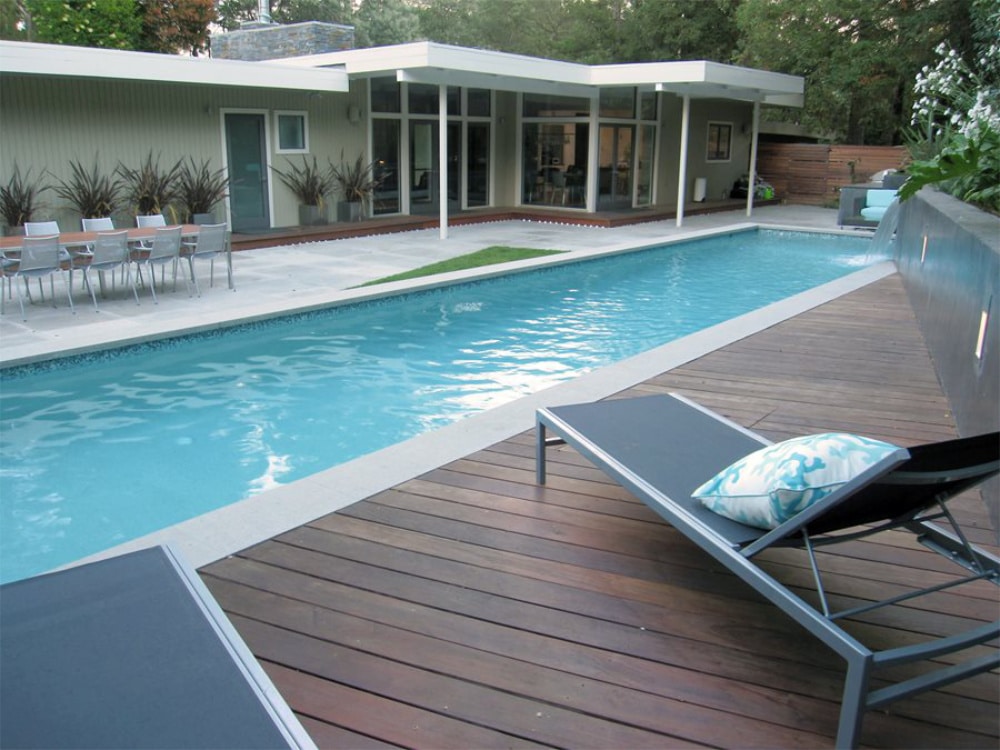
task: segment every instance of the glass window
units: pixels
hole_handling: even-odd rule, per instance
[[[631,87],[616,87],[600,89],[600,107],[599,112],[601,117],[622,118],[631,119],[635,117],[635,89]]]
[[[728,161],[731,157],[731,147],[732,125],[727,123],[709,123],[708,128],[708,138],[706,159],[709,161]]]
[[[438,87],[430,84],[415,84],[411,83],[408,87],[408,94],[409,110],[410,114],[438,114]]]
[[[457,116],[461,115],[461,91],[460,87],[450,86],[447,89],[447,110],[449,115]]]
[[[372,120],[372,141],[374,168],[374,176],[379,182],[374,194],[374,214],[398,213],[401,209],[399,187],[400,181],[400,120],[393,118],[377,118]]]
[[[307,116],[305,112],[276,112],[277,153],[304,153],[308,151],[307,130]]]
[[[370,82],[371,92],[371,112],[400,113],[400,102],[399,83],[392,77],[372,78]]]
[[[476,117],[489,117],[491,114],[491,92],[487,89],[468,89],[467,94],[467,99],[468,115]]]
[[[467,125],[468,145],[467,183],[467,203],[468,207],[488,205],[489,201],[490,155],[490,124],[483,122],[474,122]]]
[[[526,123],[523,129],[522,204],[544,204],[583,208],[586,203],[587,154],[589,126],[585,123]]]
[[[590,100],[584,97],[575,97],[532,94],[525,94],[523,101],[523,116],[528,117],[563,117],[588,116],[590,109]]]

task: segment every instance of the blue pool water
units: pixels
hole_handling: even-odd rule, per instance
[[[0,581],[15,581],[313,473],[630,356],[849,273],[867,264],[870,239],[758,230],[407,295],[0,373]]]

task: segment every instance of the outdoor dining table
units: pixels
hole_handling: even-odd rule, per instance
[[[85,256],[87,247],[96,241],[99,232],[94,232],[74,231],[76,232],[59,232],[59,239],[60,247],[71,257]],[[127,228],[129,243],[136,243],[151,239],[156,235],[158,227]],[[4,254],[20,252],[23,242],[24,236],[9,236],[0,238],[0,253]],[[228,283],[230,289],[234,289],[232,268],[231,243],[227,235],[226,248],[226,259]],[[182,225],[182,240],[196,240],[200,230],[200,225],[186,224]],[[106,230],[110,231],[123,231],[121,230]]]

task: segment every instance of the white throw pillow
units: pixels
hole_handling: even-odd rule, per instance
[[[895,445],[847,433],[824,433],[796,438],[763,448],[738,460],[696,489],[692,495],[712,511],[743,524],[766,529],[775,528],[854,478],[899,448]]]

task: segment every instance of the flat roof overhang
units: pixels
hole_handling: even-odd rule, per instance
[[[803,106],[804,78],[706,61],[662,62],[591,66],[486,50],[480,50],[426,42],[408,44],[335,52],[271,61],[275,64],[303,69],[325,67],[342,70],[352,79],[393,75],[400,81],[504,90],[521,92],[596,97],[602,87],[634,86],[697,98],[718,98],[799,107]]]
[[[0,74],[18,74],[70,78],[97,78],[121,80],[162,82],[328,92],[346,92],[349,88],[348,76],[342,71],[323,69],[301,69],[291,76],[287,67],[278,64],[188,57],[174,55],[19,42],[2,41],[0,45]]]

